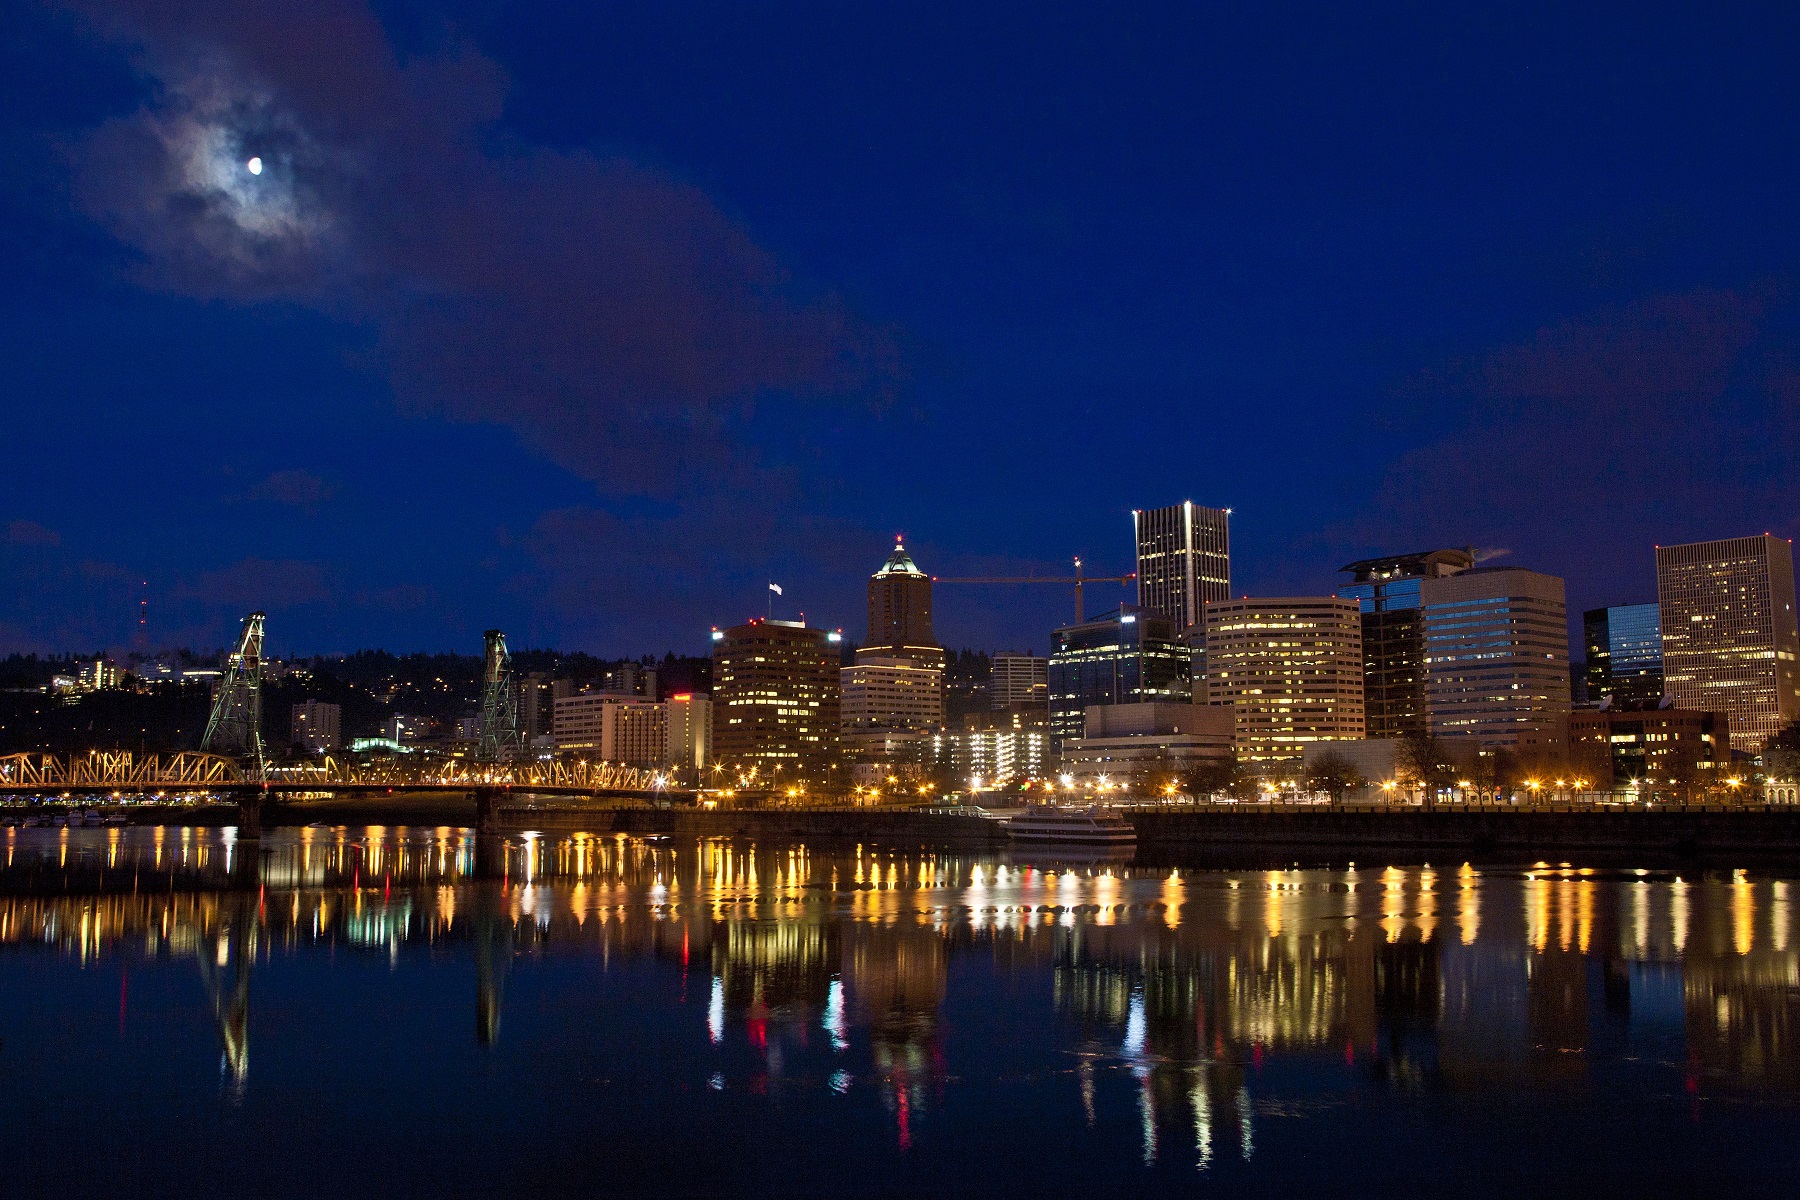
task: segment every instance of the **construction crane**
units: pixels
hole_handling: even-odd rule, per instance
[[[1090,583],[1129,583],[1137,578],[1135,573],[1105,577],[1085,575],[1081,558],[1073,558],[1074,574],[1068,577],[1049,576],[1001,577],[957,577],[947,578],[933,577],[933,583],[959,584],[1045,584],[1074,585],[1075,623],[1080,625],[1084,621],[1083,586]]]

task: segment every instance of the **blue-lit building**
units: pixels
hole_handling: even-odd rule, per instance
[[[1125,606],[1087,622],[1055,630],[1048,670],[1048,700],[1051,737],[1057,742],[1083,737],[1085,708],[1095,704],[1122,704],[1164,700],[1191,701],[1190,652],[1174,620],[1133,604]]]
[[[1358,600],[1361,612],[1366,738],[1374,739],[1395,738],[1427,732],[1425,626],[1422,588],[1427,580],[1452,576],[1474,567],[1473,550],[1447,549],[1359,561],[1340,569],[1353,574],[1354,582],[1337,589],[1337,597]]]
[[[1596,706],[1610,700],[1611,706],[1660,700],[1664,691],[1662,643],[1659,604],[1649,603],[1588,610],[1584,614],[1585,671],[1588,703]]]

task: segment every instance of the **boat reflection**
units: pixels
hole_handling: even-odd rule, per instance
[[[1069,1098],[1093,1125],[1128,1095],[1143,1161],[1189,1155],[1197,1167],[1256,1154],[1261,1072],[1278,1062],[1329,1064],[1357,1085],[1405,1090],[1578,1085],[1605,1056],[1648,1055],[1678,1063],[1690,1088],[1800,1088],[1800,960],[1792,943],[1793,883],[1763,875],[1592,870],[1549,864],[1481,871],[1471,866],[1199,871],[1007,854],[582,836],[526,837],[481,846],[466,830],[307,830],[269,838],[249,857],[222,831],[8,831],[0,876],[0,948],[49,950],[85,964],[111,955],[192,960],[210,999],[230,1089],[248,1086],[252,983],[259,964],[324,946],[380,956],[404,970],[403,948],[420,946],[472,960],[476,1040],[490,1046],[500,1039],[507,981],[531,960],[558,953],[667,964],[680,980],[670,1011],[707,1067],[703,1085],[757,1095],[788,1088],[875,1089],[900,1147],[910,1146],[952,1077],[943,1016],[963,971],[986,970],[1018,982],[1013,1023],[1054,1046],[1068,1064]]]

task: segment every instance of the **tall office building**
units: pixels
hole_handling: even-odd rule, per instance
[[[897,538],[895,548],[884,564],[871,576],[868,587],[868,632],[865,644],[857,649],[858,658],[908,658],[941,671],[947,659],[935,636],[932,623],[932,585],[930,577],[920,570]]]
[[[519,717],[521,731],[528,745],[550,735],[554,712],[555,685],[548,672],[531,672],[520,681]]]
[[[840,669],[840,730],[845,750],[878,754],[896,735],[921,737],[937,732],[943,724],[943,696],[942,671],[909,658],[865,657],[859,654],[855,664]]]
[[[1085,728],[1084,711],[1090,705],[1192,699],[1188,651],[1173,620],[1131,604],[1084,623],[1055,630],[1047,674],[1050,735],[1057,741],[1082,737]]]
[[[1231,707],[1234,713],[1237,757],[1242,762],[1259,762],[1301,758],[1312,741],[1362,739],[1366,733],[1360,611],[1356,600],[1331,597],[1290,597],[1229,600],[1208,603],[1203,611],[1207,652],[1206,703]]]
[[[1362,560],[1339,569],[1352,574],[1355,581],[1338,589],[1338,597],[1358,601],[1360,611],[1367,738],[1386,739],[1422,734],[1428,729],[1425,688],[1425,650],[1422,588],[1426,580],[1446,578],[1474,567],[1473,550],[1447,549]]]
[[[1174,621],[1178,634],[1199,623],[1204,603],[1230,598],[1229,510],[1206,508],[1185,500],[1179,505],[1151,510],[1133,510],[1139,608]]]
[[[715,758],[735,768],[757,767],[764,780],[815,777],[837,762],[839,749],[839,683],[841,635],[798,622],[758,618],[739,626],[713,632],[713,751]]]
[[[322,754],[338,749],[341,744],[341,707],[335,704],[309,700],[291,707],[291,742],[313,754]]]
[[[1564,744],[1571,705],[1565,592],[1563,579],[1518,568],[1474,568],[1444,577],[1423,579],[1420,590],[1424,621],[1426,709],[1430,734],[1441,738],[1473,742],[1481,748],[1544,749]]]
[[[1678,707],[1727,714],[1732,748],[1754,752],[1800,713],[1796,676],[1800,639],[1797,629],[1791,543],[1767,534],[1759,536],[1656,548],[1656,558],[1665,690]]]
[[[1029,654],[997,653],[990,658],[989,702],[994,709],[1004,709],[1019,705],[1041,705],[1047,702],[1048,659]]]
[[[668,765],[680,769],[704,770],[712,761],[711,736],[712,708],[709,695],[694,693],[677,693],[664,702],[666,716]]]
[[[1651,603],[1588,610],[1584,614],[1585,682],[1587,703],[1595,706],[1610,702],[1610,706],[1658,700],[1663,696],[1662,640],[1658,604]]]

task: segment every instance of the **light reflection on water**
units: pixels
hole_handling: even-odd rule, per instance
[[[145,1085],[201,1099],[280,1147],[293,1094],[378,1090],[390,1130],[464,1156],[451,1190],[503,1177],[508,1159],[479,1132],[527,1105],[547,1140],[634,1125],[762,1147],[734,1172],[676,1153],[593,1187],[624,1191],[651,1178],[701,1191],[741,1175],[816,1182],[878,1162],[888,1186],[941,1184],[997,1169],[1018,1183],[1110,1182],[1129,1165],[1147,1187],[1181,1186],[1175,1173],[1316,1182],[1323,1153],[1339,1186],[1382,1179],[1391,1147],[1521,1141],[1472,1191],[1501,1190],[1508,1169],[1583,1177],[1597,1138],[1614,1157],[1607,1180],[1692,1170],[1755,1187],[1793,1168],[1800,1121],[1800,978],[1787,877],[1730,871],[1598,870],[1558,862],[1484,868],[1458,863],[1273,870],[1164,868],[923,849],[561,835],[479,842],[463,829],[305,829],[242,845],[229,829],[7,830],[0,876],[0,981],[5,1001],[6,1148],[111,1120]],[[211,1084],[184,1048],[204,1042],[219,1064]],[[352,1137],[356,1127],[313,1115],[312,1135]],[[118,975],[116,1032],[95,998]],[[145,1137],[180,1140],[149,1116]],[[134,1017],[131,981],[150,993]],[[1521,1104],[1540,1125],[1521,1133]],[[444,1111],[444,1093],[474,1104]]]

